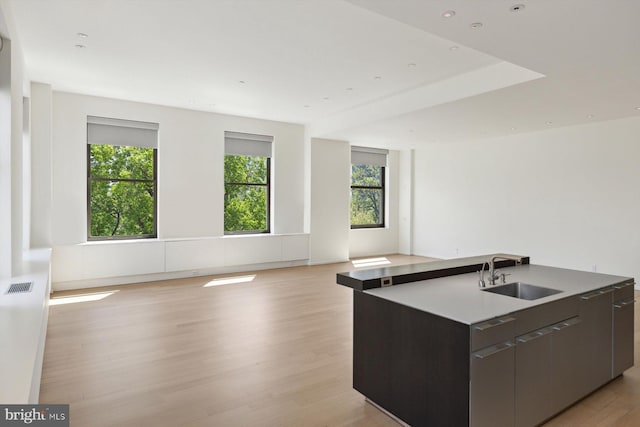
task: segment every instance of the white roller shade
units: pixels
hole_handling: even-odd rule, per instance
[[[387,162],[387,158],[388,150],[372,148],[352,146],[351,149],[351,163],[359,165],[372,165],[385,167]]]
[[[144,122],[107,118],[92,116],[87,116],[87,144],[105,144],[121,146],[135,146],[151,148],[157,148],[158,134],[159,125],[155,123]]]
[[[271,136],[251,134],[235,132],[225,131],[225,155],[240,155],[262,157],[271,157],[273,137]]]

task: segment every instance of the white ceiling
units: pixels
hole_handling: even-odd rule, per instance
[[[414,147],[422,143],[489,137],[640,114],[640,28],[635,21],[640,15],[640,0],[450,0],[2,0],[3,9],[11,9],[30,79],[50,83],[58,90],[310,125],[311,135],[344,139],[353,143],[394,148]],[[518,2],[527,7],[515,14],[508,9]],[[455,16],[446,20],[442,15],[445,10],[455,10]],[[472,22],[483,22],[483,28],[471,29]]]

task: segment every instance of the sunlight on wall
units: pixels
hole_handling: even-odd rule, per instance
[[[113,291],[90,293],[86,293],[77,295],[73,295],[57,297],[51,298],[49,302],[49,306],[68,304],[75,303],[96,301],[101,300],[118,292],[118,290],[113,290]]]
[[[215,279],[205,284],[203,287],[209,287],[229,284],[242,283],[250,282],[255,279],[256,275],[252,275],[240,276]]]
[[[368,267],[380,265],[390,264],[391,262],[385,257],[379,257],[377,258],[370,258],[354,260],[352,261],[352,265],[357,268]]]

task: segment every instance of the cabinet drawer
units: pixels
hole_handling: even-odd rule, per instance
[[[634,282],[632,281],[630,282],[621,283],[613,286],[614,292],[613,300],[614,302],[623,300],[634,299]]]
[[[515,324],[516,317],[508,315],[496,318],[483,322],[471,325],[471,351],[483,348],[499,342],[507,341],[514,337]]]
[[[570,297],[555,301],[518,312],[517,315],[518,320],[515,334],[518,336],[529,332],[570,318],[578,315],[579,307],[579,297]]]
[[[476,352],[471,355],[470,366],[470,383],[469,426],[476,427],[514,426],[514,362],[515,346],[512,341],[507,341]],[[440,424],[444,425],[454,425],[452,424]]]
[[[631,299],[615,302],[613,303],[613,355],[612,378],[621,374],[627,369],[633,366],[634,360],[634,305],[635,301],[632,297]]]

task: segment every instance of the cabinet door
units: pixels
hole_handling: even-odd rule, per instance
[[[631,299],[614,303],[613,308],[614,325],[613,326],[613,358],[612,377],[616,377],[632,366],[634,362],[634,299]]]
[[[612,289],[608,288],[581,296],[580,307],[580,316],[583,322],[582,329],[582,341],[581,346],[584,365],[584,389],[582,395],[586,395],[611,380],[612,352]]]
[[[544,328],[516,338],[515,377],[515,426],[520,427],[525,427],[537,425],[552,415],[551,408],[551,346],[552,328]]]
[[[514,346],[510,340],[478,351],[471,355],[470,408],[470,426],[475,427],[511,426],[514,422]]]
[[[553,331],[552,338],[552,388],[551,392],[552,398],[551,409],[552,413],[557,413],[569,406],[582,397],[581,393],[584,388],[583,384],[584,380],[583,371],[581,365],[581,360],[583,356],[580,350],[580,344],[582,323],[580,317],[575,317],[552,326]]]

